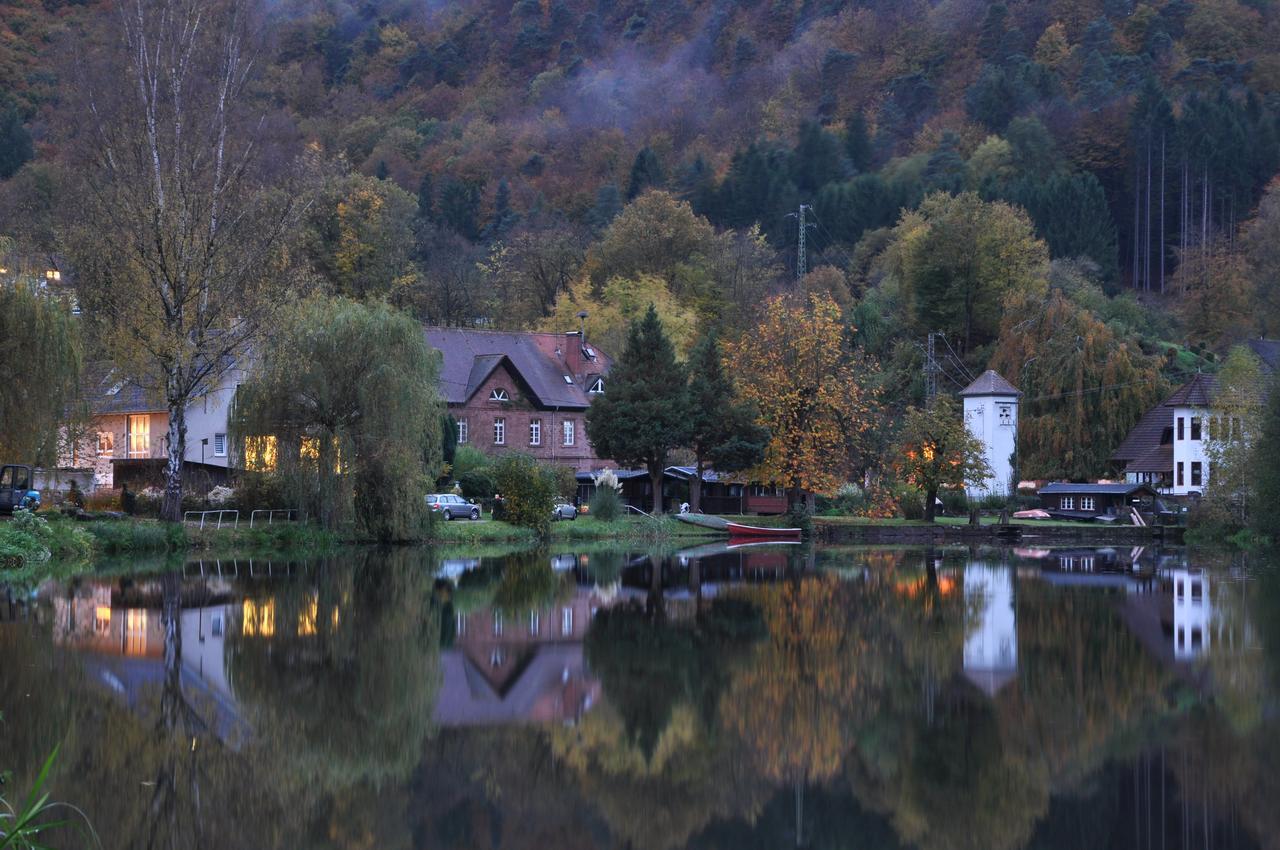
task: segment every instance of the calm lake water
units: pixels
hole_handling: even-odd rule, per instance
[[[167,572],[106,573],[0,599],[0,770],[11,770],[6,796],[27,788],[46,755],[61,744],[52,795],[81,806],[105,848],[926,848],[1276,848],[1280,837],[1280,571],[1239,557],[1190,557],[1183,549],[823,549],[709,546],[669,555],[605,549],[486,555],[424,550],[364,551],[316,562],[193,561]],[[89,846],[79,835],[65,834],[59,846]]]

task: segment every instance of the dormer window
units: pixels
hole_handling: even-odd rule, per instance
[[[507,390],[500,388],[496,388],[491,391],[490,401],[501,402],[509,402],[510,400]]]
[[[588,391],[589,394],[603,394],[604,392],[603,378],[597,378],[591,385]]]
[[[573,385],[573,378],[569,375],[563,375],[562,377],[567,385]]]

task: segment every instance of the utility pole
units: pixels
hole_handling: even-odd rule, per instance
[[[937,378],[940,368],[936,358],[936,332],[930,332],[927,338],[926,361],[924,368],[926,395],[927,404],[931,406],[936,398],[938,389],[938,382]]]
[[[807,272],[806,241],[806,211],[812,211],[812,206],[805,204],[800,204],[797,213],[789,213],[788,217],[794,216],[798,218],[798,238],[796,268],[796,274],[797,280],[802,279]]]

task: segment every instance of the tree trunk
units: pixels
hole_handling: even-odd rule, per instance
[[[924,520],[931,523],[935,521],[936,511],[935,506],[937,495],[937,487],[927,490],[925,495],[924,516]]]
[[[185,420],[186,398],[175,398],[176,393],[170,389],[168,403],[167,460],[165,474],[165,488],[162,506],[161,518],[168,521],[178,522],[182,520],[183,478],[183,461],[185,454],[186,428]],[[172,376],[169,381],[171,389],[176,381]]]
[[[651,485],[653,491],[652,506],[652,511],[653,515],[658,516],[663,513],[663,494],[662,490],[664,469],[662,463],[656,463],[649,466]]]
[[[693,479],[690,483],[690,510],[694,513],[701,513],[701,492],[702,478],[704,470],[704,463],[702,457],[698,456],[695,463],[695,475]]]

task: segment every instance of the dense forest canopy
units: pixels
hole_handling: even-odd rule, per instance
[[[1236,341],[1272,331],[1280,321],[1273,233],[1280,218],[1280,188],[1266,194],[1280,164],[1280,13],[1266,0],[879,1],[465,0],[446,2],[280,0],[259,5],[249,91],[259,170],[279,169],[280,186],[301,194],[298,231],[288,244],[292,287],[359,299],[384,299],[430,323],[547,329],[590,313],[588,332],[616,342],[652,302],[684,355],[704,326],[719,325],[727,341],[754,328],[767,297],[798,288],[840,304],[853,344],[880,363],[886,402],[905,406],[921,398],[919,341],[929,330],[946,332],[965,368],[1022,371],[1027,340],[1009,340],[993,311],[1013,292],[1050,301],[1127,345],[1157,391],[1215,363]],[[12,256],[62,257],[72,186],[84,168],[75,148],[88,56],[111,49],[118,4],[97,0],[0,1],[0,235]],[[1154,396],[1146,391],[1117,402],[1088,473]],[[1048,452],[1031,472],[1084,475],[1081,463],[1057,469]],[[1057,417],[1052,404],[1029,412],[1048,428]],[[1051,400],[1063,391],[1048,374],[1037,389]],[[1063,435],[1031,434],[1035,445],[1059,445]],[[1080,375],[1108,369],[1082,361]]]

